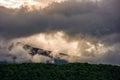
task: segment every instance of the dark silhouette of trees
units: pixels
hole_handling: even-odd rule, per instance
[[[99,65],[95,64],[81,63],[73,63],[61,65],[51,64],[46,64],[30,63],[24,63],[22,64],[1,64],[0,67],[0,80],[120,80],[120,67],[118,66],[109,65],[97,64]]]

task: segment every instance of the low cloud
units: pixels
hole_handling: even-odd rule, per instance
[[[119,49],[120,44],[114,43],[110,44],[106,44],[105,39],[105,38],[99,40],[93,37],[87,36],[89,37],[84,37],[84,38],[76,36],[72,37],[65,33],[61,31],[57,31],[59,32],[43,33],[42,33],[25,37],[18,38],[8,41],[6,45],[1,42],[1,47],[0,51],[1,51],[0,61],[2,62],[19,63],[28,62],[32,62],[53,63],[57,63],[55,62],[56,60],[60,63],[65,62],[81,62],[98,63],[116,64],[118,65],[120,64],[119,61],[120,60],[119,57],[120,50]],[[51,55],[52,57],[52,58],[47,56],[41,55],[35,54],[37,55],[31,56],[28,51],[23,48],[24,44],[25,46],[26,44],[36,48],[52,51]],[[12,45],[10,44],[14,44],[10,50],[10,52],[8,48]],[[21,44],[23,45],[15,45],[19,42],[23,43]],[[107,38],[106,36],[106,40],[108,40]],[[62,55],[59,54],[61,53]]]

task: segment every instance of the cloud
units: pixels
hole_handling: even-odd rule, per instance
[[[106,37],[102,38],[104,39],[99,40],[96,38],[92,37],[88,37],[84,38],[76,36],[72,37],[62,31],[58,31],[60,32],[41,33],[34,35],[30,35],[32,36],[18,38],[8,41],[3,40],[3,41],[0,42],[1,49],[0,50],[1,54],[0,58],[0,62],[18,63],[29,62],[36,62],[49,63],[47,62],[54,63],[60,63],[58,64],[69,62],[81,62],[98,63],[116,64],[118,65],[120,64],[119,62],[120,58],[119,60],[120,54],[119,56],[120,50],[119,51],[120,44],[118,43],[111,42],[111,44],[107,44],[106,41],[107,39],[108,41],[108,37],[114,38],[114,36],[113,35]],[[24,49],[23,46],[26,45],[26,44],[36,48],[47,50],[53,51],[52,52],[50,55],[53,57],[51,58],[47,56],[41,55],[35,54],[37,55],[32,56],[29,54],[30,52]],[[15,45],[19,42],[23,43],[20,45]],[[13,45],[10,50],[9,52],[8,48],[12,45],[11,44]],[[64,55],[59,55],[62,54]],[[8,44],[5,44],[6,43]]]
[[[26,12],[26,9],[16,10],[12,10],[4,8],[0,8],[0,13],[1,11],[0,18],[0,34],[5,36],[8,37],[16,37],[30,35],[38,33],[43,32],[51,31],[62,30],[69,33],[70,34],[78,34],[80,33],[86,35],[100,36],[109,34],[117,32],[118,34],[119,32],[119,17],[120,17],[118,13],[119,11],[119,5],[116,6],[115,3],[116,2],[117,4],[117,0],[116,1],[107,2],[105,1],[102,2],[99,8],[92,3],[88,3],[84,4],[80,2],[73,1],[69,1],[62,3],[55,3],[47,8],[43,10],[36,11],[36,10],[32,12]],[[80,4],[82,5],[79,5]]]
[[[120,49],[119,51],[120,44],[115,44],[110,47],[109,45],[108,49],[108,53],[107,51],[103,56],[90,59],[86,60],[86,62],[95,63],[109,64],[118,65],[120,65],[119,59],[120,61],[119,56],[120,58]],[[83,59],[83,61],[84,61],[84,60]]]
[[[96,3],[88,2],[83,2],[70,0],[60,3],[54,3],[43,9],[30,11],[27,11],[27,7],[23,7],[20,9],[13,9],[5,8],[1,6],[0,9],[0,37],[2,37],[0,41],[0,46],[1,44],[0,50],[1,60],[5,60],[10,58],[11,60],[6,60],[12,62],[13,59],[9,55],[9,58],[5,56],[9,53],[3,46],[3,45],[7,45],[6,43],[12,40],[16,39],[25,38],[25,39],[30,36],[43,33],[49,35],[46,33],[52,33],[61,31],[71,38],[68,38],[71,40],[73,36],[77,36],[77,39],[78,38],[82,38],[86,40],[89,42],[93,41],[92,42],[89,46],[93,47],[97,44],[94,43],[100,42],[99,41],[106,45],[107,49],[109,49],[108,46],[113,46],[115,47],[116,44],[119,44],[120,40],[119,35],[120,37],[120,31],[119,27],[120,23],[119,24],[120,17],[120,13],[119,9],[120,5],[119,4],[119,0],[105,0],[97,4]],[[84,61],[97,63],[99,59],[100,58],[102,63],[104,62],[108,62],[112,64],[115,63],[115,64],[119,64],[118,60],[119,60],[117,56],[119,56],[119,50],[115,50],[118,48],[114,48],[114,50],[110,50],[106,52],[105,51],[105,56],[92,58],[88,56],[96,56],[92,53],[86,53],[81,55],[86,56],[79,59],[79,57],[70,57],[68,61]],[[35,60],[30,58],[29,55],[25,55],[25,56],[21,54],[22,52],[17,49],[18,52],[11,52],[14,53],[18,53],[17,56],[18,61],[16,62],[33,61],[37,61]],[[39,62],[41,57],[35,56],[38,58],[34,58]],[[114,60],[113,56],[116,56],[117,60]],[[70,45],[69,41],[65,43],[69,45]],[[67,41],[66,39],[65,37],[65,41]],[[90,49],[87,50],[90,51]],[[76,37],[73,37],[75,38],[74,41]],[[21,57],[18,56],[20,55]],[[28,60],[23,60],[26,59]],[[19,61],[22,60],[24,61]]]

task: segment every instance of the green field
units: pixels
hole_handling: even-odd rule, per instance
[[[24,63],[22,64],[0,64],[0,80],[120,80],[120,67],[118,66],[107,65],[99,64],[98,65],[96,64],[80,63],[73,63],[62,65],[49,64],[33,63]]]

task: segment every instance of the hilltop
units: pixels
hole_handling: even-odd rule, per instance
[[[25,63],[21,64],[0,64],[0,80],[120,80],[120,67],[118,66],[109,65],[101,64],[96,64],[80,63],[71,63],[62,65],[50,64],[34,63]]]

